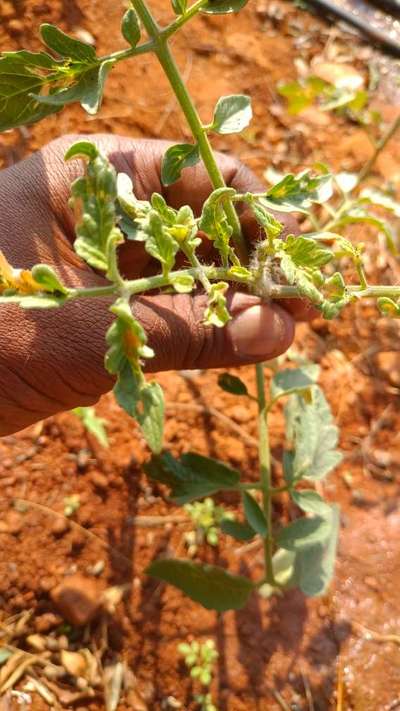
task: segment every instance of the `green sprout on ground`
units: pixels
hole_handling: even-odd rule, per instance
[[[219,535],[221,523],[226,520],[231,521],[234,519],[234,514],[226,510],[223,506],[217,505],[211,497],[207,497],[202,501],[196,501],[192,503],[185,504],[183,508],[186,512],[195,526],[194,530],[187,532],[184,537],[188,548],[188,554],[190,558],[195,555],[199,547],[205,542],[212,546],[217,546],[219,541]]]
[[[161,28],[145,0],[133,0],[122,20],[121,30],[128,47],[104,57],[97,56],[95,48],[69,36],[50,24],[41,25],[41,36],[47,51],[36,53],[25,50],[0,55],[0,131],[39,120],[76,101],[92,115],[99,109],[107,76],[117,62],[151,52],[160,63],[191,131],[192,142],[170,146],[165,153],[160,174],[165,187],[178,180],[183,170],[202,161],[214,188],[197,216],[187,204],[175,210],[156,192],[147,201],[136,198],[134,184],[126,174],[117,174],[114,167],[92,142],[82,140],[68,148],[65,160],[81,160],[85,171],[72,185],[70,204],[76,215],[75,251],[89,266],[105,276],[104,286],[71,288],[49,265],[39,264],[27,269],[14,268],[0,252],[0,304],[30,309],[60,308],[69,301],[105,297],[113,321],[106,334],[105,368],[115,379],[114,395],[122,408],[138,422],[153,455],[144,467],[149,478],[166,486],[174,503],[182,506],[225,491],[235,492],[241,502],[243,521],[222,519],[221,532],[241,541],[259,537],[264,553],[264,570],[257,580],[234,574],[221,567],[183,559],[154,559],[145,572],[172,585],[206,607],[221,611],[243,607],[252,593],[269,594],[296,586],[309,596],[325,593],[333,573],[339,525],[339,511],[316,492],[315,487],[342,459],[337,449],[338,433],[328,404],[317,384],[318,369],[306,365],[274,372],[267,389],[264,364],[255,367],[255,391],[251,394],[240,378],[224,374],[219,383],[230,393],[258,402],[259,462],[258,480],[244,481],[240,472],[224,463],[189,451],[177,458],[164,448],[164,398],[161,386],[143,375],[146,361],[154,356],[142,324],[132,315],[135,298],[150,291],[188,293],[200,287],[208,298],[203,317],[205,325],[223,329],[231,318],[226,294],[230,286],[240,286],[264,300],[303,298],[312,304],[327,320],[338,316],[343,308],[364,298],[374,301],[383,316],[400,317],[400,285],[372,285],[367,280],[364,250],[341,233],[349,223],[372,224],[385,235],[390,250],[397,252],[397,238],[378,216],[371,216],[369,209],[373,204],[398,216],[398,205],[386,194],[360,185],[373,170],[378,155],[399,128],[400,118],[390,126],[377,144],[372,157],[353,181],[333,176],[324,165],[281,177],[262,193],[240,193],[225,184],[211,144],[213,134],[239,133],[249,125],[252,115],[250,96],[230,94],[219,99],[209,120],[202,122],[171,52],[170,38],[199,13],[222,14],[241,11],[247,0],[197,0],[189,7],[185,0],[173,0],[172,8],[177,16]],[[159,267],[156,274],[132,280],[124,279],[119,268],[119,247],[126,241],[140,241]],[[285,399],[286,445],[282,461],[283,484],[273,487],[268,425],[272,409]],[[236,209],[240,205],[251,210],[259,226],[260,238],[253,247],[245,241]],[[274,520],[273,502],[286,491],[300,515],[292,522]],[[303,214],[307,232],[283,237],[279,213]],[[212,243],[219,260],[207,264],[199,257],[200,233]],[[186,260],[186,268],[177,268],[178,255]]]
[[[90,434],[94,436],[100,445],[107,448],[109,445],[107,431],[105,426],[107,421],[105,419],[98,416],[94,407],[77,407],[72,410],[73,414],[80,419],[84,427]]]
[[[186,667],[190,670],[190,675],[193,680],[198,682],[206,689],[201,693],[194,695],[194,700],[199,706],[201,711],[219,711],[212,701],[212,696],[209,690],[212,682],[214,667],[218,659],[218,652],[212,639],[208,639],[203,644],[195,640],[190,643],[182,643],[178,645],[178,652],[183,656]]]

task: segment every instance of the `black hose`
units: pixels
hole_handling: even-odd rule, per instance
[[[400,43],[394,39],[390,38],[385,32],[373,27],[370,23],[354,14],[348,10],[338,6],[329,0],[307,0],[308,4],[324,10],[326,12],[339,18],[345,22],[355,27],[364,35],[393,55],[400,57]]]

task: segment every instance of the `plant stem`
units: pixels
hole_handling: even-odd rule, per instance
[[[393,122],[389,127],[386,132],[378,142],[376,146],[373,154],[359,173],[357,181],[357,186],[369,175],[377,160],[379,156],[382,151],[386,146],[391,139],[400,128],[400,114]]]
[[[178,67],[168,45],[168,37],[164,37],[158,25],[144,0],[132,0],[136,11],[148,34],[155,44],[154,50],[182,110],[199,148],[200,153],[214,189],[225,187],[225,182],[216,160],[208,137],[190,95],[187,90]],[[243,263],[247,263],[247,247],[241,231],[240,222],[233,206],[228,200],[224,207],[228,220],[233,230],[232,238],[238,255]]]
[[[198,0],[190,7],[189,7],[185,13],[177,18],[161,31],[161,35],[165,38],[168,38],[174,34],[178,30],[198,13],[201,9],[209,0]]]
[[[264,364],[260,363],[256,365],[256,377],[258,408],[259,455],[260,475],[260,479],[263,495],[263,509],[267,524],[267,535],[264,540],[264,550],[265,570],[266,580],[270,585],[275,586],[275,582],[272,564],[273,548],[272,525],[271,478],[271,468],[269,438],[268,423],[268,410],[265,392],[265,383]]]

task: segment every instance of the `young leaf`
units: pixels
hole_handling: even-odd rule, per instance
[[[175,261],[175,256],[179,248],[179,244],[171,236],[168,231],[164,228],[162,219],[155,210],[151,210],[148,216],[148,235],[145,244],[146,251],[153,257],[161,262],[162,266],[163,275],[167,277]]]
[[[387,297],[381,297],[377,299],[377,305],[379,310],[384,317],[396,318],[400,318],[400,304]]]
[[[220,134],[229,134],[238,133],[248,126],[252,118],[251,98],[245,95],[231,95],[222,97],[219,99],[215,107],[211,130]]]
[[[132,47],[136,47],[137,44],[140,38],[141,33],[139,21],[137,14],[133,8],[129,8],[125,13],[122,20],[121,30],[124,38]]]
[[[74,243],[74,248],[78,255],[92,267],[108,272],[109,266],[109,254],[111,247],[123,241],[123,235],[116,226],[117,217],[115,203],[117,194],[116,183],[116,171],[109,161],[100,154],[95,147],[88,146],[86,142],[82,141],[70,148],[66,155],[66,160],[79,156],[88,157],[86,175],[75,180],[71,187],[71,204],[75,210],[78,217],[76,228],[77,238]]]
[[[246,603],[254,587],[250,580],[241,576],[233,575],[216,566],[199,564],[184,560],[174,559],[161,559],[155,561],[146,569],[146,573],[158,579],[173,585],[207,609],[211,609],[221,612],[234,609],[241,609]]]
[[[62,284],[54,270],[46,264],[39,264],[32,267],[31,274],[34,281],[42,287],[45,292],[57,292],[61,294],[66,294],[68,291],[66,287]]]
[[[331,506],[325,502],[317,492],[313,490],[291,490],[291,497],[293,500],[301,510],[307,513],[312,513],[322,517],[331,515]]]
[[[331,529],[330,521],[324,517],[316,516],[312,518],[300,518],[291,523],[280,531],[277,537],[277,542],[279,546],[287,550],[295,552],[316,544],[324,543],[329,537]]]
[[[312,239],[301,235],[296,237],[289,235],[284,244],[285,253],[291,257],[291,259],[297,267],[306,267],[310,269],[315,269],[326,265],[333,259],[333,253],[328,248]]]
[[[223,533],[232,537],[237,540],[242,542],[249,541],[253,539],[255,535],[254,529],[246,523],[226,518],[224,518],[220,524],[220,528]]]
[[[264,539],[268,534],[267,522],[264,514],[257,501],[246,491],[242,493],[243,506],[246,518],[249,524],[253,529],[257,533]]]
[[[177,144],[168,148],[163,158],[161,169],[161,181],[164,186],[168,186],[176,182],[181,176],[182,170],[188,167],[192,167],[198,163],[200,159],[199,150],[197,144]]]
[[[185,14],[187,7],[187,0],[171,0],[172,6],[174,11],[177,16]]]
[[[109,446],[108,438],[106,428],[105,429],[106,420],[98,416],[94,407],[77,407],[72,410],[72,413],[76,415],[82,422],[87,431],[94,435],[100,445],[106,448]]]
[[[316,76],[311,76],[304,80],[290,82],[278,85],[278,93],[287,99],[288,103],[288,112],[294,116],[314,104],[316,98],[322,95],[330,85],[328,83]]]
[[[237,489],[240,478],[239,472],[216,460],[191,453],[185,454],[178,461],[167,451],[157,457],[153,457],[144,467],[147,474],[150,478],[168,485],[171,490],[171,496],[175,503],[182,505],[199,498],[209,496],[223,490],[232,490]]]
[[[275,374],[271,382],[271,395],[274,400],[287,395],[297,392],[301,392],[305,390],[309,390],[315,383],[315,378],[311,377],[310,371],[306,368],[286,369],[282,370]]]
[[[92,64],[97,62],[95,49],[90,45],[67,35],[55,26],[47,23],[43,23],[40,28],[40,33],[43,41],[47,47],[61,56],[80,62],[87,64]]]
[[[209,0],[201,9],[201,13],[212,14],[225,14],[236,13],[240,11],[247,4],[248,0]]]
[[[212,240],[221,257],[222,264],[227,267],[229,260],[236,264],[235,254],[229,243],[232,232],[232,228],[227,219],[223,204],[224,200],[234,196],[237,192],[232,188],[225,187],[214,190],[203,205],[202,212],[198,227],[202,231]]]
[[[279,586],[288,589],[294,587],[296,583],[295,574],[295,564],[296,554],[290,551],[280,548],[275,553],[272,560],[272,567],[275,580]],[[258,591],[263,598],[268,598],[276,592],[277,592],[276,588],[266,583],[261,586]]]
[[[327,519],[329,527],[329,533],[325,541],[305,548],[296,553],[295,566],[295,576],[297,584],[304,593],[309,596],[315,596],[324,594],[333,576],[340,522],[340,514],[338,506],[334,505],[330,507],[330,515]]]
[[[176,292],[181,293],[190,293],[194,288],[194,283],[195,285],[194,278],[190,275],[178,275],[170,278],[170,284],[172,285]]]
[[[219,375],[218,380],[218,385],[225,391],[232,394],[240,396],[247,396],[249,395],[247,387],[243,381],[238,377],[226,372]]]

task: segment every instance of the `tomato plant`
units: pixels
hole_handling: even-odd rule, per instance
[[[209,140],[213,133],[228,134],[243,131],[252,119],[251,99],[243,94],[220,97],[208,124],[201,121],[168,46],[171,37],[199,13],[221,14],[241,11],[247,0],[197,0],[190,7],[185,0],[171,0],[176,17],[161,29],[145,0],[134,0],[122,19],[121,31],[129,47],[100,58],[94,48],[45,23],[40,32],[47,51],[36,53],[25,50],[3,53],[0,58],[0,131],[31,123],[59,111],[70,102],[79,102],[90,115],[99,109],[107,76],[117,62],[152,51],[161,64],[191,130],[193,142],[170,146],[164,156],[161,175],[165,187],[178,180],[183,170],[202,160],[214,187],[197,218],[189,206],[173,209],[157,192],[147,201],[137,199],[130,177],[118,173],[93,143],[83,140],[69,147],[65,160],[83,159],[86,172],[71,185],[71,205],[76,214],[75,252],[91,267],[105,275],[109,285],[89,288],[71,288],[50,266],[41,263],[28,270],[14,269],[0,253],[0,304],[16,304],[25,309],[58,309],[71,300],[108,296],[114,300],[109,310],[115,319],[106,334],[105,367],[116,379],[114,390],[118,403],[138,422],[153,455],[145,467],[148,477],[169,487],[171,499],[180,506],[225,491],[234,491],[242,503],[242,521],[225,517],[218,523],[223,533],[241,541],[260,536],[264,545],[265,571],[258,581],[233,574],[219,567],[184,559],[153,560],[146,573],[174,585],[204,606],[221,611],[243,607],[252,591],[265,595],[297,585],[309,596],[324,593],[333,571],[339,522],[338,507],[327,503],[312,487],[339,463],[338,434],[327,401],[317,384],[318,368],[309,364],[274,372],[267,393],[263,363],[256,366],[256,391],[251,393],[240,379],[227,374],[220,377],[220,386],[236,396],[257,401],[259,434],[259,481],[243,481],[240,472],[221,462],[189,451],[176,460],[163,446],[164,402],[161,385],[144,377],[143,366],[153,355],[143,326],[134,318],[131,306],[136,296],[152,290],[190,292],[199,285],[207,295],[204,323],[222,329],[231,320],[226,295],[230,284],[241,285],[264,300],[300,297],[308,300],[327,319],[338,316],[344,307],[363,297],[374,298],[383,315],[400,316],[400,286],[369,285],[364,268],[362,247],[353,244],[340,231],[351,222],[370,222],[384,233],[393,252],[397,249],[395,236],[369,208],[375,203],[394,213],[399,208],[385,193],[361,192],[358,177],[349,188],[325,167],[282,176],[262,193],[239,193],[225,184]],[[272,487],[267,421],[275,404],[285,398],[286,444],[283,459],[284,484]],[[160,264],[156,275],[126,280],[119,270],[118,249],[125,240],[142,241],[147,252]],[[285,491],[303,515],[285,526],[273,525],[273,498]],[[246,244],[235,207],[238,203],[251,209],[260,228],[260,238],[253,248]],[[304,214],[314,229],[281,239],[282,225],[275,215],[288,212]],[[218,264],[206,264],[199,259],[200,231],[210,240],[219,256]],[[355,281],[345,283],[343,261],[353,266]],[[398,127],[398,121],[381,141],[373,160]],[[176,269],[177,254],[183,254],[189,266]],[[332,208],[329,203],[336,188],[342,199]],[[325,205],[328,219],[319,219]]]

